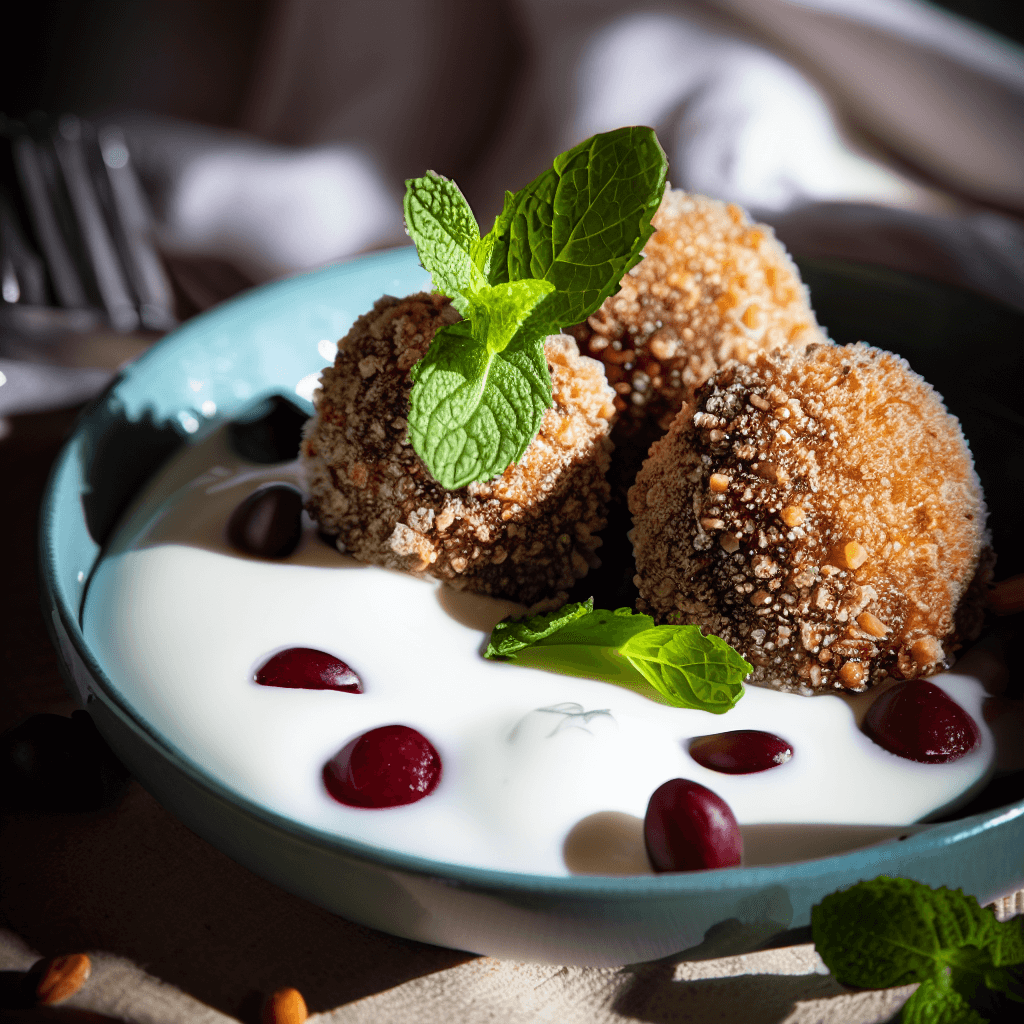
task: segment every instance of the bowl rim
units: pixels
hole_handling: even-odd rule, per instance
[[[58,583],[59,558],[54,533],[61,497],[61,480],[79,455],[84,429],[126,377],[144,371],[149,361],[162,355],[166,349],[253,304],[279,299],[291,290],[343,279],[351,270],[395,263],[403,266],[416,257],[414,246],[401,246],[324,267],[310,273],[257,286],[193,318],[166,335],[125,368],[80,413],[50,471],[41,502],[38,557],[44,617],[65,675],[74,671],[51,623],[51,609],[59,620],[70,646],[90,675],[90,699],[102,699],[134,731],[197,787],[279,832],[332,853],[425,877],[475,888],[553,896],[611,900],[661,899],[730,890],[744,890],[839,873],[869,878],[883,872],[897,843],[904,857],[925,857],[1024,816],[1024,799],[962,819],[939,823],[904,839],[895,838],[836,855],[771,865],[745,866],[689,872],[618,876],[577,874],[561,876],[485,868],[394,851],[294,821],[233,790],[185,754],[137,714],[100,667],[80,628],[81,607],[73,610]],[[882,267],[843,260],[814,259],[814,265],[872,269],[899,278],[932,281]],[[1003,305],[974,292],[972,299]],[[91,574],[103,556],[102,547],[89,570]]]

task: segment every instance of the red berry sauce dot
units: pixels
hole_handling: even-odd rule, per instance
[[[419,731],[403,725],[388,725],[368,731],[350,742],[323,767],[323,779],[329,794],[345,805],[373,808],[393,807],[413,803],[430,794],[437,785],[442,773],[441,759],[433,745]]]
[[[898,756],[924,763],[946,763],[963,757],[978,745],[980,738],[978,727],[969,714],[938,687],[924,680],[915,679],[898,683],[880,695],[866,712],[863,730],[875,743]]]
[[[737,730],[699,737],[690,742],[689,755],[705,768],[726,774],[749,774],[767,770],[788,762],[793,757],[793,748],[789,743],[775,734],[756,730]]]
[[[735,866],[740,864],[742,853],[742,838],[736,818],[727,803],[712,791],[690,780],[673,779],[660,786],[651,796],[644,820],[644,839],[649,858],[655,872],[678,872]]]
[[[308,648],[289,648],[273,656],[255,673],[254,680],[261,685],[289,688],[338,690],[351,693],[361,693],[363,688],[360,679],[348,665],[336,657],[325,652]]]

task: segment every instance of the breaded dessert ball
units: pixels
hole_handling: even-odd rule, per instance
[[[585,324],[573,329],[583,353],[605,362],[608,379],[617,392],[616,405],[619,416],[612,435],[617,447],[639,449],[634,475],[651,442],[666,431],[677,412],[696,387],[730,359],[748,362],[758,351],[801,347],[826,340],[817,323],[796,267],[770,227],[753,223],[739,206],[668,189],[653,222],[657,230],[644,248],[645,258],[624,276],[620,291],[606,300]]]
[[[509,598],[530,605],[547,598],[564,599],[565,592],[598,561],[594,553],[601,542],[596,535],[604,526],[613,395],[597,362],[580,356],[573,338],[562,335],[547,338],[546,353],[553,384],[553,407],[545,412],[539,433],[518,465],[512,465],[498,478],[449,492],[434,480],[408,441],[407,421],[411,384],[409,369],[425,354],[436,330],[461,318],[446,296],[422,293],[401,299],[386,296],[358,320],[340,344],[334,365],[324,370],[301,448],[309,485],[308,511],[340,549],[362,561],[434,576],[456,588]]]
[[[755,667],[750,681],[781,690],[809,693],[838,688],[859,692],[888,674],[906,679],[939,671],[958,642],[978,633],[981,590],[991,569],[982,492],[958,421],[947,412],[939,395],[898,356],[859,343],[851,346],[815,345],[800,353],[758,353],[751,365],[730,363],[702,386],[653,449],[629,495],[640,605],[660,622],[699,624],[733,644]]]

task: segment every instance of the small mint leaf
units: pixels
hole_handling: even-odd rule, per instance
[[[952,988],[934,980],[928,979],[921,984],[904,1006],[900,1018],[901,1024],[988,1024],[987,1019],[970,1007],[963,997]]]
[[[640,260],[642,249],[654,230],[651,220],[663,197],[668,162],[652,128],[629,127],[594,136],[556,158],[551,168],[513,196],[506,196],[505,206],[488,238],[488,260],[482,268],[490,283],[534,277],[551,281],[557,289],[537,311],[544,323],[563,327],[583,320],[617,289],[623,274]]]
[[[721,713],[731,709],[742,695],[742,680],[751,667],[723,641],[716,637],[704,637],[696,626],[655,626],[651,617],[623,608],[612,611],[592,609],[592,600],[583,605],[570,604],[547,616],[501,622],[492,634],[485,656],[511,658],[516,664],[623,685],[668,705]]]
[[[451,297],[456,308],[465,315],[463,292],[486,285],[484,275],[473,260],[473,253],[480,244],[479,227],[469,205],[455,183],[429,170],[424,177],[406,180],[404,211],[407,230],[417,249],[422,265],[431,275],[435,290]]]
[[[556,632],[572,621],[586,615],[593,610],[593,598],[583,602],[567,603],[555,611],[536,615],[502,620],[494,628],[483,656],[489,658],[506,658]]]
[[[543,414],[551,399],[551,384],[542,339],[533,342],[517,337],[501,352],[491,352],[473,336],[471,322],[465,320],[437,331],[425,356],[412,369],[413,388],[410,395],[409,440],[431,474],[445,489],[456,490],[476,481],[500,475],[510,463],[518,461],[538,431]]]
[[[752,669],[751,665],[723,640],[713,635],[705,636],[696,625],[656,626],[633,635],[620,649],[620,653],[660,692],[676,706],[696,708],[718,714],[724,713],[734,707],[743,694],[742,682]]]
[[[818,953],[840,984],[865,988],[884,988],[931,979],[949,983],[948,967],[958,974],[958,987],[969,988],[974,983],[965,975],[977,972],[981,981],[992,964],[991,948],[999,942],[994,914],[981,908],[973,897],[945,888],[934,889],[913,880],[883,876],[826,897],[811,913],[812,934]]]
[[[496,353],[504,350],[537,304],[555,289],[550,282],[534,279],[525,279],[496,285],[484,285],[478,290],[467,292],[464,299],[465,307],[464,314],[471,320],[473,335],[484,344],[489,352]]]

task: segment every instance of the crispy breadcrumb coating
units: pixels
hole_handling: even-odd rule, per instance
[[[309,483],[308,511],[345,552],[362,561],[434,576],[457,588],[510,598],[531,605],[543,599],[563,599],[571,585],[598,562],[594,552],[601,542],[596,535],[604,526],[613,395],[597,362],[580,356],[573,338],[562,335],[547,338],[546,353],[553,383],[553,406],[544,415],[539,433],[518,464],[512,465],[498,478],[449,492],[435,481],[408,442],[409,370],[426,351],[437,329],[461,319],[447,297],[422,293],[403,299],[386,296],[357,321],[340,344],[336,362],[322,373],[320,390],[314,396],[315,414],[306,427],[301,453]]]
[[[750,681],[777,689],[811,693],[836,688],[859,692],[889,673],[906,679],[939,671],[958,642],[977,634],[982,590],[991,572],[983,495],[958,421],[947,412],[939,395],[898,356],[859,343],[851,346],[815,345],[800,353],[757,353],[751,365],[731,363],[700,388],[652,451],[629,495],[641,609],[663,622],[696,622],[730,642],[756,666]]]
[[[753,223],[739,206],[668,189],[653,222],[657,230],[644,248],[645,258],[624,276],[620,291],[606,300],[596,313],[573,331],[583,353],[605,362],[608,379],[617,392],[615,402],[619,417],[612,436],[618,450],[638,452],[627,487],[652,442],[665,432],[684,401],[692,397],[694,389],[731,358],[748,363],[757,352],[781,348],[801,348],[826,339],[817,323],[799,272],[770,227]]]

